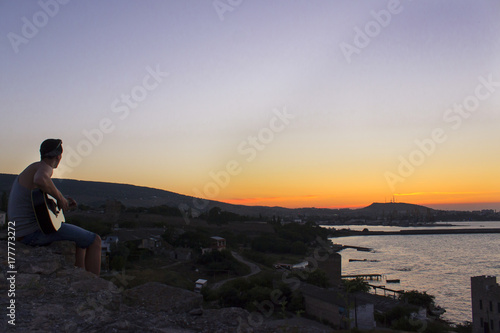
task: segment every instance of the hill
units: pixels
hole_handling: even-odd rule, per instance
[[[195,214],[205,212],[214,207],[219,207],[225,211],[247,216],[261,216],[268,217],[277,216],[290,220],[303,217],[322,223],[327,221],[346,222],[353,218],[371,220],[382,218],[390,220],[420,220],[429,221],[433,215],[436,220],[449,221],[472,220],[498,220],[498,213],[491,216],[473,214],[469,212],[451,212],[436,210],[423,206],[406,203],[375,203],[360,209],[297,208],[293,209],[281,207],[253,206],[235,205],[213,200],[207,200],[154,188],[124,184],[89,181],[83,181],[67,179],[53,179],[56,185],[63,193],[72,197],[80,204],[84,204],[95,207],[102,205],[108,200],[117,200],[127,207],[149,207],[165,205],[177,207],[184,211],[190,211]],[[11,174],[0,174],[0,194],[4,192],[9,193],[12,184],[16,176]]]
[[[362,214],[371,215],[379,215],[391,213],[406,214],[410,214],[414,213],[421,214],[428,214],[426,213],[435,211],[436,210],[423,206],[414,204],[404,203],[397,203],[391,202],[389,203],[374,203],[364,208],[359,209],[358,213]]]
[[[292,209],[281,207],[251,206],[235,205],[217,201],[201,199],[164,190],[147,187],[123,184],[89,181],[83,181],[67,179],[54,179],[54,182],[61,192],[73,198],[80,204],[85,204],[91,206],[100,206],[110,199],[119,201],[127,207],[150,207],[164,205],[180,207],[194,211],[203,212],[217,206],[224,210],[242,215],[257,216],[261,215],[266,216],[271,216],[275,215],[284,216],[312,215],[333,216],[339,212],[335,209],[324,209],[308,208]],[[9,193],[12,184],[16,176],[11,174],[0,174],[0,194],[4,192]]]

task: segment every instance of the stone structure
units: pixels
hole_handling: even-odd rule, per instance
[[[325,254],[326,259],[320,258],[317,260],[318,268],[326,272],[327,276],[329,277],[329,281],[331,285],[337,287],[341,285],[342,281],[342,258],[340,254],[336,252],[329,254]]]
[[[500,286],[496,281],[496,276],[477,276],[475,277],[471,277],[471,294],[472,306],[473,328],[473,333],[487,333],[500,332]]]
[[[357,328],[362,329],[371,329],[375,328],[374,310],[374,304],[362,298],[358,298],[356,294],[348,294],[341,290],[332,288],[326,289],[304,283],[299,287],[303,295],[307,314],[315,317],[322,321],[329,323],[336,328],[345,329]]]

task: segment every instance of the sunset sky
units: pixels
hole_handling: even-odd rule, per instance
[[[359,207],[392,199],[444,209],[500,209],[500,4],[497,0],[359,1],[212,0],[200,1],[77,1],[61,0],[17,1],[0,1],[0,129],[1,173],[19,173],[30,163],[39,159],[39,145],[45,138],[61,138],[65,152],[55,177],[133,184],[163,189],[187,195],[239,204],[293,207]]]

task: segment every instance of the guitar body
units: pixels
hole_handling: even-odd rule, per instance
[[[39,189],[34,189],[32,192],[32,201],[33,207],[38,224],[40,228],[44,234],[49,234],[57,231],[65,221],[63,211],[58,209],[57,203],[56,199]]]

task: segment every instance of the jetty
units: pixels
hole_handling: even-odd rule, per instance
[[[384,294],[384,296],[387,296],[387,292],[392,293],[392,296],[395,298],[404,294],[404,290],[396,290],[387,288],[384,286],[378,286],[370,284],[368,284],[370,287],[374,289],[374,292],[377,296],[377,289],[379,289],[383,290]]]
[[[331,246],[337,251],[340,251],[344,249],[350,248],[355,249],[358,251],[367,252],[371,252],[374,250],[371,248],[357,246],[345,245],[335,243]]]
[[[500,233],[500,228],[474,228],[464,229],[446,228],[444,229],[417,229],[394,231],[368,231],[352,232],[351,236],[368,236],[391,235],[421,235],[444,234],[493,234]]]
[[[397,290],[388,288],[383,285],[374,285],[368,283],[368,286],[374,290],[374,294],[377,295],[377,290],[382,290],[385,297],[386,296],[391,296],[394,298],[401,296],[406,291],[402,290]],[[356,275],[342,275],[341,278],[344,279],[361,278],[364,280],[372,280],[380,281],[386,278],[384,274],[360,274]],[[392,280],[386,279],[386,283],[400,283],[400,279],[394,279]]]
[[[384,275],[380,274],[361,274],[357,275],[342,275],[341,278],[344,279],[349,279],[362,278],[365,280],[376,280],[378,281],[383,279]]]

